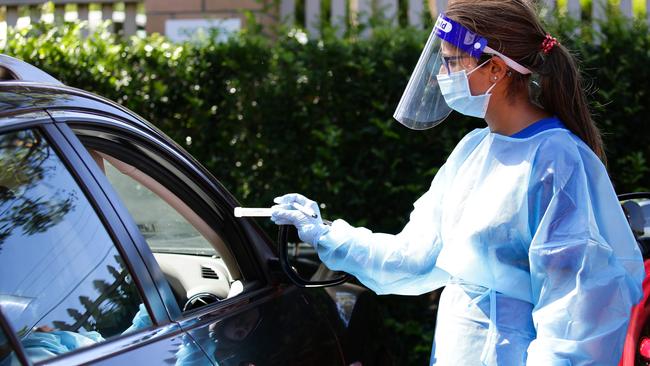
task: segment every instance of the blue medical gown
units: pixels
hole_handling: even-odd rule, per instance
[[[329,268],[354,274],[365,286],[380,294],[417,295],[445,286],[439,309],[432,363],[438,365],[616,365],[620,357],[631,307],[640,300],[644,271],[641,255],[602,163],[580,139],[563,128],[550,129],[527,138],[519,139],[492,133],[487,128],[472,131],[459,143],[434,179],[428,192],[415,202],[408,224],[398,235],[374,233],[364,228],[356,228],[341,220],[334,221],[329,232],[318,239],[317,248],[320,257]]]

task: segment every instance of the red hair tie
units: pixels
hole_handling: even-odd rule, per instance
[[[542,43],[541,48],[544,54],[548,55],[555,46],[559,44],[559,43],[555,37],[553,37],[548,33],[547,33],[545,38]]]

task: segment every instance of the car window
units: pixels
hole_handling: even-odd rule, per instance
[[[22,344],[28,357],[33,363],[81,348],[90,346],[149,325],[150,319],[133,279],[107,230],[85,195],[58,156],[37,129],[0,134],[0,308]]]
[[[243,279],[236,261],[230,250],[231,244],[208,222],[204,212],[200,213],[195,209],[196,201],[203,199],[188,193],[180,185],[191,178],[184,176],[177,180],[168,178],[181,173],[169,171],[151,157],[156,152],[148,151],[144,153],[120,148],[119,142],[98,141],[81,138],[82,142],[108,180],[135,222],[163,273],[181,310],[188,311],[238,295],[243,291]]]
[[[198,222],[189,222],[194,219],[190,209],[171,192],[162,185],[144,174],[138,174],[139,181],[131,177],[135,169],[125,163],[104,154],[103,158],[104,162],[103,166],[105,174],[122,199],[152,251],[156,253],[168,253],[210,256],[220,256],[208,239],[201,234],[197,228],[205,224]],[[206,233],[206,237],[212,234],[214,240],[221,240],[215,233]],[[114,166],[119,166],[123,172]],[[186,219],[181,212],[189,218]]]

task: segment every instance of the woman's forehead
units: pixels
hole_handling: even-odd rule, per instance
[[[452,55],[457,55],[464,54],[464,52],[460,50],[460,49],[448,42],[442,40],[441,45],[441,50],[443,54],[443,55],[447,56]]]

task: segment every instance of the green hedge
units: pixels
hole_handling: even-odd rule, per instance
[[[427,188],[445,158],[461,137],[471,129],[484,126],[484,122],[452,114],[442,126],[422,132],[411,131],[394,122],[392,114],[429,32],[411,29],[375,29],[372,39],[338,39],[326,33],[322,40],[305,42],[300,32],[283,32],[272,41],[258,34],[245,33],[225,43],[171,44],[157,34],[144,39],[119,40],[102,31],[81,40],[79,25],[69,24],[58,28],[42,25],[11,34],[2,52],[37,65],[69,85],[92,91],[122,103],[158,126],[197,157],[246,206],[269,206],[276,195],[298,191],[324,204],[323,215],[329,218],[343,217],[354,225],[365,225],[377,231],[396,232],[404,225],[413,203]],[[595,34],[590,27],[582,27],[577,35],[573,23],[564,19],[551,26],[553,33],[579,56],[589,84],[597,122],[605,134],[610,173],[618,191],[650,190],[649,149],[650,36],[647,25],[611,15],[602,27],[602,34]],[[386,298],[386,326],[400,336],[394,352],[401,363],[427,363],[434,314],[426,309],[427,296],[409,302],[393,297]]]
[[[396,123],[391,117],[427,34],[413,29],[379,30],[369,40],[326,38],[302,44],[300,34],[281,36],[274,42],[255,34],[245,34],[228,42],[175,45],[158,36],[120,41],[101,31],[83,40],[79,37],[80,25],[69,24],[60,28],[41,26],[11,35],[3,52],[36,64],[67,84],[96,92],[125,105],[154,123],[183,145],[202,162],[246,205],[269,205],[273,197],[284,192],[299,191],[325,204],[324,215],[328,217],[344,217],[356,225],[368,225],[377,230],[395,232],[403,225],[415,199],[426,190],[437,170],[458,140],[470,129],[483,126],[482,122],[453,114],[441,127],[422,132],[411,131]],[[580,36],[571,35],[568,21],[555,26],[562,42],[577,52],[591,87],[596,120],[604,132],[612,177],[619,192],[650,189],[648,136],[650,129],[648,120],[650,73],[650,37],[647,26],[610,17],[598,47],[589,41],[593,36],[590,28],[583,28]]]

